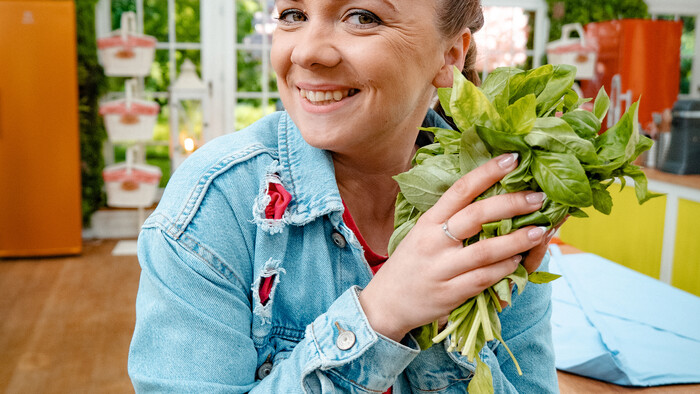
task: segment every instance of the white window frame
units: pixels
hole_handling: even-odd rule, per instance
[[[686,16],[695,17],[695,44],[691,74],[689,94],[680,94],[678,98],[700,98],[700,1],[694,0],[646,0],[649,14],[654,18],[660,15],[673,15],[677,21],[682,16]]]
[[[229,93],[233,88],[235,60],[229,48],[234,39],[236,27],[229,22],[235,19],[235,0],[200,0],[200,42],[178,42],[176,35],[176,14],[175,10],[176,0],[167,0],[168,8],[168,42],[157,42],[155,50],[167,50],[171,83],[176,80],[178,73],[176,66],[176,54],[178,50],[200,50],[202,79],[209,88],[209,97],[208,104],[204,109],[203,142],[208,141],[224,133],[233,131],[233,114],[228,110],[232,101]],[[111,0],[100,0],[96,6],[96,37],[105,37],[110,35],[113,29],[111,22]],[[137,30],[141,35],[143,31],[144,4],[142,0],[135,0],[137,20]],[[169,91],[148,92],[149,96],[156,98],[169,98]],[[123,93],[110,91],[107,98],[118,97]],[[139,78],[141,88],[143,85],[143,78]],[[110,156],[107,151],[106,158]]]

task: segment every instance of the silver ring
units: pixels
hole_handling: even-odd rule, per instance
[[[447,221],[443,223],[442,228],[446,236],[453,240],[457,242],[462,243],[462,241],[457,238],[452,234],[451,233],[448,228],[448,221]]]

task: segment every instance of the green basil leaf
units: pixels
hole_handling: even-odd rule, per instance
[[[457,68],[453,68],[453,73],[454,83],[450,102],[452,118],[460,130],[467,130],[475,124],[484,124],[488,121],[497,125],[501,124],[500,116],[493,105],[479,88],[465,78]]]
[[[531,130],[536,120],[536,98],[534,94],[530,94],[521,98],[514,103],[508,106],[503,113],[502,119],[503,119],[508,127],[508,131],[517,134],[526,134]]]
[[[611,211],[613,203],[612,198],[610,194],[606,189],[598,188],[592,188],[593,205],[595,209],[604,214],[609,215]]]
[[[499,223],[500,222],[496,221],[495,222],[491,222],[482,224],[481,237],[481,239],[486,239],[495,237],[497,235],[499,227]]]
[[[584,110],[577,110],[569,112],[562,115],[561,119],[567,122],[576,133],[580,137],[587,140],[592,141],[596,138],[601,127],[601,123],[592,112]]]
[[[405,222],[418,217],[421,213],[418,209],[410,204],[405,198],[402,193],[398,192],[396,206],[394,216],[394,229],[398,228],[402,224]]]
[[[621,157],[628,161],[634,156],[636,145],[640,138],[637,121],[637,116],[638,102],[635,102],[621,118],[619,122],[599,136],[595,141],[595,144],[599,158],[603,160],[612,161]]]
[[[550,219],[542,212],[538,210],[529,214],[513,217],[513,228],[521,228],[527,226],[533,225],[538,226],[547,226],[551,224]]]
[[[416,224],[418,219],[419,215],[403,223],[396,229],[395,229],[390,238],[388,248],[388,254],[391,255],[399,244]]]
[[[435,142],[438,142],[443,149],[444,154],[453,154],[459,152],[459,141],[462,136],[460,132],[455,130],[436,127],[431,127],[429,128],[420,128],[420,130],[428,131],[434,134],[435,138]]]
[[[551,152],[568,153],[574,154],[580,161],[587,162],[596,162],[597,158],[593,143],[578,136],[564,119],[553,117],[546,118],[538,118],[532,131],[524,137],[525,141],[532,147],[538,147]]]
[[[574,207],[570,207],[569,210],[569,215],[570,215],[577,218],[588,218],[589,216],[587,213],[579,208]]]
[[[517,268],[516,271],[506,277],[514,282],[517,287],[518,294],[521,294],[527,284],[528,280],[528,275],[527,271],[521,263]]]
[[[462,174],[466,174],[491,159],[491,155],[482,141],[477,134],[474,127],[472,127],[462,132],[459,144],[459,152],[460,170]]]
[[[539,116],[549,112],[554,108],[561,105],[563,109],[564,97],[575,82],[576,68],[569,65],[556,65],[549,70],[550,76],[544,89],[539,94],[535,93],[537,96],[537,112]]]
[[[543,151],[534,151],[534,155],[532,169],[534,178],[546,194],[548,198],[565,205],[580,207],[590,206],[592,203],[592,194],[588,179],[579,161],[573,155],[566,153],[554,153]]]
[[[508,305],[511,305],[511,290],[509,281],[506,277],[492,286],[493,290],[497,293],[499,299],[508,303]]]
[[[602,122],[606,115],[608,111],[610,103],[610,100],[604,88],[605,87],[601,87],[598,93],[594,102],[593,114],[595,115],[600,122]]]
[[[452,93],[452,88],[438,88],[437,93],[440,104],[444,111],[446,115],[452,117],[451,113],[450,104]]]
[[[582,104],[590,100],[591,99],[581,99],[578,95],[575,90],[569,89],[564,96],[563,105],[564,103],[564,113],[566,113],[577,109]]]
[[[641,135],[635,147],[635,151],[632,160],[636,159],[641,153],[648,150],[653,146],[654,142],[649,138],[643,135]]]
[[[411,330],[411,334],[414,338],[418,344],[421,350],[426,350],[430,348],[433,344],[432,337],[433,339],[432,324],[427,324],[429,325],[424,325]]]
[[[508,218],[507,219],[503,219],[498,222],[498,226],[497,233],[498,236],[510,234],[513,230],[513,223],[512,219]]]
[[[521,153],[530,150],[524,139],[524,135],[507,133],[484,126],[477,125],[476,128],[477,134],[486,145],[489,151],[495,156],[509,152],[519,152]]]
[[[536,271],[529,274],[528,277],[529,281],[533,283],[540,284],[547,283],[557,279],[562,276],[560,275],[542,271]]]
[[[393,177],[399,185],[401,191],[408,202],[422,212],[426,211],[435,204],[440,197],[459,177],[459,158],[455,155],[440,155],[426,158],[421,164],[414,167],[408,171],[397,175]]]
[[[549,81],[552,77],[553,71],[553,66],[548,64],[547,65],[526,71],[524,78],[518,85],[517,89],[513,90],[509,101],[511,104],[528,94],[533,94],[538,97],[545,89]]]
[[[663,194],[653,193],[648,190],[648,184],[647,179],[643,171],[636,165],[629,164],[622,168],[624,173],[627,177],[628,176],[634,180],[635,184],[635,192],[638,202],[641,204],[645,202],[654,197],[662,196]]]
[[[529,149],[520,153],[518,167],[513,171],[506,175],[500,182],[500,183],[507,192],[514,192],[524,190],[531,188],[530,183],[533,178],[530,169],[532,161],[532,153]]]
[[[515,76],[519,74],[525,75],[525,71],[511,67],[500,67],[489,73],[489,74],[484,82],[481,86],[481,89],[489,100],[491,100],[499,113],[502,113],[509,104],[510,96],[512,89],[511,81],[513,81]]]
[[[548,198],[544,203],[540,211],[547,219],[547,224],[540,224],[552,229],[554,227],[564,220],[564,219],[569,212],[569,206],[554,201]]]
[[[418,149],[414,157],[413,162],[413,166],[418,165],[422,163],[427,158],[444,154],[444,149],[440,143],[434,143],[422,147]]]

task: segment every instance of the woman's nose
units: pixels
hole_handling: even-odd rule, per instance
[[[330,67],[336,66],[341,60],[341,55],[337,48],[338,43],[333,32],[333,28],[322,26],[319,24],[309,23],[306,28],[301,30],[292,52],[291,59],[293,63],[305,68]]]

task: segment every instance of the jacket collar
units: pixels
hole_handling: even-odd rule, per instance
[[[319,217],[337,213],[334,217],[338,218],[344,210],[343,203],[338,190],[332,158],[330,152],[310,146],[303,138],[299,130],[285,111],[278,122],[278,134],[280,177],[286,189],[294,197],[289,207],[289,214],[288,219],[291,224],[300,226],[309,223]],[[434,127],[451,128],[434,110],[430,109],[423,122],[422,127]],[[433,138],[424,136],[418,140],[431,142]]]

